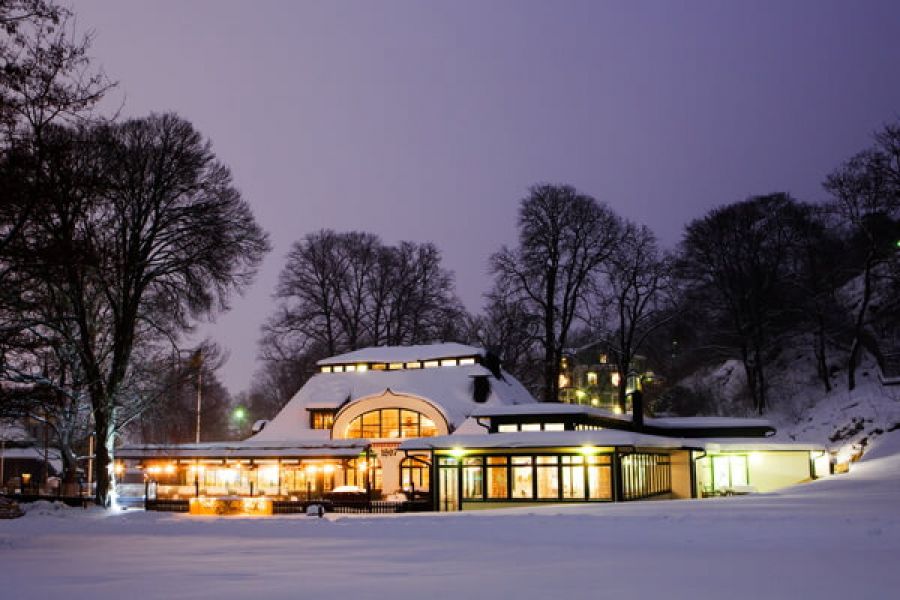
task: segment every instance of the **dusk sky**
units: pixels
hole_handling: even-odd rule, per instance
[[[490,284],[487,257],[502,245],[515,243],[517,204],[534,182],[568,183],[610,205],[620,215],[650,226],[669,247],[678,243],[684,224],[716,206],[773,191],[787,191],[804,200],[822,200],[821,181],[832,168],[869,143],[871,133],[900,114],[900,2],[680,2],[370,1],[273,2],[75,0],[79,28],[95,30],[94,58],[120,86],[105,105],[128,116],[174,110],[212,139],[216,154],[231,167],[236,182],[275,246],[253,287],[205,331],[231,353],[219,376],[233,393],[247,388],[254,370],[260,326],[273,309],[271,295],[291,242],[318,228],[371,231],[390,243],[406,240],[435,242],[456,275],[458,293],[470,310],[477,311]]]

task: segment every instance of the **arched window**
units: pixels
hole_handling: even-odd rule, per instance
[[[353,419],[347,427],[346,438],[405,438],[428,437],[437,435],[437,428],[433,420],[421,413],[412,410],[396,408],[384,408],[370,411],[362,414]]]

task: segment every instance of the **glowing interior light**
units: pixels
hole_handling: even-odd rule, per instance
[[[315,474],[318,470],[316,465],[307,465],[306,468],[307,472],[311,474]]]
[[[358,468],[360,471],[364,471],[366,470],[368,466],[366,461],[361,461],[358,466]]]
[[[358,364],[360,365],[356,365],[356,372],[362,373],[367,371],[369,367],[365,364]]]
[[[751,452],[749,456],[749,461],[751,465],[758,465],[762,463],[763,459],[763,455],[759,452]]]
[[[623,414],[623,411],[621,407],[617,405],[616,404],[613,408],[613,413],[618,415]]]
[[[583,455],[592,455],[597,453],[597,447],[590,445],[582,445],[579,450],[579,453]]]
[[[175,466],[170,464],[171,465],[166,465],[164,470],[166,474],[173,474],[177,471]]]
[[[323,467],[323,471],[328,474],[332,473],[334,470],[334,465],[328,464],[327,464]]]
[[[465,453],[465,449],[464,449],[460,447],[455,447],[451,449],[450,454],[453,456],[458,458],[463,456]]]
[[[614,387],[618,387],[620,383],[621,379],[620,375],[618,372],[614,372],[610,375],[610,379],[611,383]]]

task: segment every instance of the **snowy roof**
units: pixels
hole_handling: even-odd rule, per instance
[[[616,414],[607,410],[585,405],[548,402],[539,402],[534,404],[510,406],[490,406],[478,407],[471,416],[489,417],[494,416],[517,416],[540,415],[585,415],[627,422],[631,422],[631,414]],[[662,418],[644,417],[644,424],[655,427],[676,429],[746,427],[773,427],[768,419],[752,418],[712,417],[668,417]]]
[[[356,457],[369,445],[363,440],[311,440],[305,443],[295,443],[261,442],[253,440],[246,441],[172,445],[160,444],[152,444],[124,446],[116,451],[117,458],[129,459],[157,457],[163,456],[169,458],[242,458],[276,456],[283,457]]]
[[[453,435],[405,440],[400,446],[400,450],[415,450],[465,448],[481,449],[571,447],[582,446],[626,446],[647,448],[688,449],[698,449],[715,452],[767,450],[772,451],[822,451],[826,448],[820,444],[796,442],[769,442],[754,438],[681,438],[610,429],[597,430],[540,432],[517,432],[490,434]]]
[[[597,430],[542,432],[519,432],[473,435],[453,435],[405,440],[400,446],[400,450],[451,449],[456,447],[485,449],[506,448],[530,448],[586,446],[624,446],[670,448],[682,448],[682,439],[610,429]]]
[[[504,405],[480,406],[473,411],[472,416],[488,417],[493,416],[512,416],[558,414],[577,414],[620,419],[630,422],[630,416],[616,415],[608,411],[590,406],[557,402],[537,402],[533,404],[509,406]]]
[[[531,404],[536,402],[527,390],[509,374],[503,373],[503,379],[496,378],[487,370],[478,364],[472,365],[423,369],[374,371],[343,373],[321,373],[314,375],[270,422],[263,430],[251,439],[262,441],[285,441],[306,439],[321,432],[309,429],[309,409],[343,407],[364,398],[382,395],[388,390],[396,394],[418,397],[430,403],[446,418],[451,430],[462,424],[475,409],[483,405],[473,400],[474,376],[487,376],[491,390],[483,406]]]
[[[384,346],[364,348],[324,359],[317,362],[319,366],[363,363],[392,363],[421,361],[445,358],[455,358],[481,356],[485,354],[484,349],[457,343],[443,343],[439,344],[400,346]]]
[[[739,428],[748,427],[774,427],[768,419],[752,418],[710,417],[681,417],[649,418],[644,419],[645,424],[650,426],[673,429],[712,428],[724,428],[735,427]]]

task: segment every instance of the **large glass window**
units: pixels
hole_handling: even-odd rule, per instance
[[[405,459],[401,462],[401,486],[404,490],[411,491],[428,491],[430,487],[430,468],[423,458],[414,458],[410,457]]]
[[[568,499],[581,499],[585,498],[585,481],[584,456],[561,456],[562,464],[562,484],[563,498]]]
[[[588,499],[612,499],[611,471],[610,457],[602,455],[587,456],[588,490]]]
[[[467,458],[463,460],[463,499],[483,499],[483,480],[482,459],[479,457]]]
[[[643,453],[637,453],[623,456],[621,460],[623,489],[625,499],[635,499],[662,493],[667,493],[671,491],[671,480],[670,461],[668,455]]]
[[[557,465],[558,461],[558,456],[536,456],[537,482],[537,497],[543,499],[555,499],[559,498],[559,470]]]
[[[519,456],[511,458],[512,468],[512,498],[533,498],[533,477],[532,460],[530,456]]]
[[[508,497],[508,482],[507,461],[505,456],[489,456],[487,459],[487,478],[488,482],[487,497],[495,499],[504,499]]]
[[[391,409],[380,409],[367,412],[353,419],[348,426],[346,432],[346,438],[402,438],[429,437],[437,435],[437,428],[434,421],[419,412],[405,409],[389,408]]]

